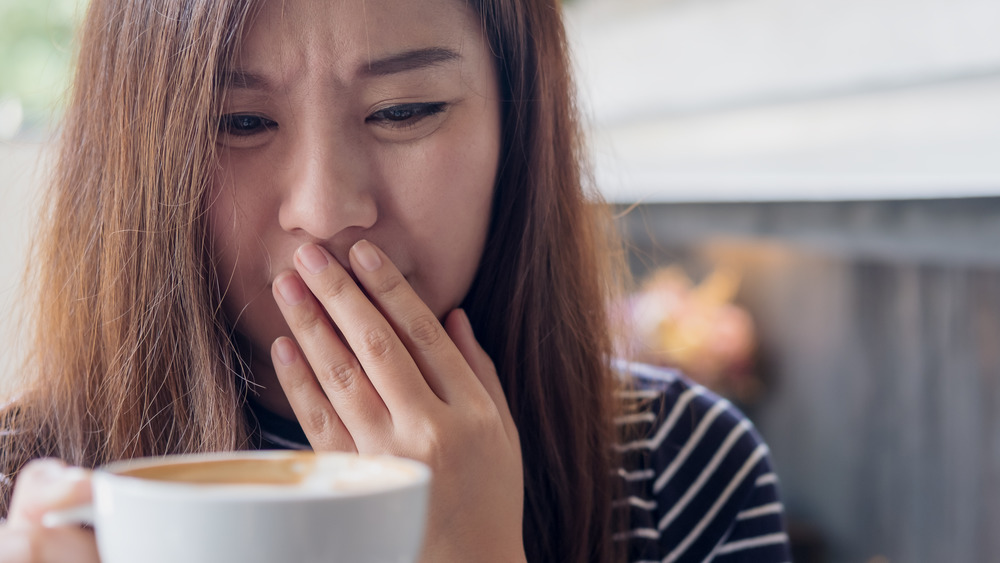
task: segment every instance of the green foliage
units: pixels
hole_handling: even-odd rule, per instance
[[[72,42],[75,25],[85,6],[85,0],[0,0],[0,99],[16,99],[23,108],[25,123],[28,127],[41,127],[59,112],[69,78],[72,56]]]

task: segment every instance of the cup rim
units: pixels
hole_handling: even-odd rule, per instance
[[[140,496],[151,496],[195,494],[199,497],[216,501],[227,499],[235,501],[272,501],[293,500],[297,502],[335,498],[367,497],[397,492],[401,490],[426,487],[431,477],[431,470],[426,464],[412,459],[382,454],[362,454],[346,452],[316,452],[301,450],[255,450],[247,451],[208,452],[145,457],[114,461],[96,468],[93,474],[95,485],[104,481],[114,482],[113,486]],[[371,463],[389,462],[403,467],[413,472],[414,478],[392,483],[355,490],[319,489],[284,485],[248,484],[210,484],[160,480],[124,475],[121,471],[163,465],[187,463],[213,460],[276,459],[304,454],[326,457],[359,459]]]

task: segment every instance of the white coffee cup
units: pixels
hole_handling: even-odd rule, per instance
[[[110,464],[93,471],[93,507],[48,514],[47,524],[93,523],[102,563],[405,563],[415,562],[419,556],[425,528],[430,472],[427,466],[413,460],[384,456],[366,456],[357,454],[266,451],[184,455],[137,459]],[[84,514],[92,508],[92,520]]]

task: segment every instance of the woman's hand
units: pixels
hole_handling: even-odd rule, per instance
[[[365,240],[352,247],[349,261],[359,284],[321,247],[306,244],[296,252],[296,272],[283,272],[274,282],[275,298],[299,345],[280,337],[272,346],[272,360],[281,385],[314,449],[392,454],[420,460],[433,469],[429,519],[423,560],[437,562],[478,560],[512,562],[525,560],[522,537],[523,483],[519,438],[492,361],[478,343],[464,311],[453,310],[442,325],[383,252]]]
[[[68,467],[62,462],[54,459],[45,459],[32,462],[24,466],[17,481],[6,522],[0,528],[0,563],[71,563],[98,563],[99,559],[93,532],[74,526],[47,528],[42,525],[42,518],[45,513],[54,510],[63,509],[89,502],[91,497],[89,473],[80,468]]]

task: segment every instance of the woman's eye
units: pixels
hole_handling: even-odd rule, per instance
[[[441,102],[433,103],[413,103],[396,105],[382,109],[373,113],[367,118],[366,122],[375,123],[392,128],[401,128],[414,125],[421,120],[432,115],[437,114],[445,110],[446,104]]]
[[[220,132],[226,134],[236,136],[247,136],[265,132],[269,130],[277,128],[277,123],[261,116],[250,114],[227,114],[220,117],[219,128]]]

